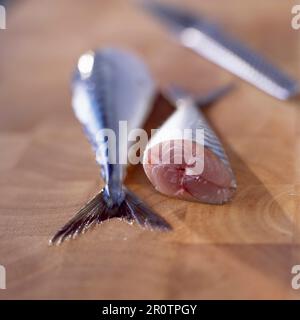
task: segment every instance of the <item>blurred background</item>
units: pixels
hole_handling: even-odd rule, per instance
[[[0,292],[0,298],[54,298],[108,299],[113,298],[195,298],[298,298],[299,294],[290,288],[291,267],[300,261],[298,232],[300,221],[297,211],[299,207],[299,107],[297,102],[283,102],[269,96],[177,44],[160,24],[140,9],[133,0],[16,0],[4,1],[7,9],[7,29],[0,31],[0,262],[7,270],[7,290]],[[224,143],[238,181],[238,192],[233,202],[224,206],[211,206],[170,199],[155,192],[138,166],[129,172],[126,184],[173,225],[174,231],[168,234],[159,234],[141,230],[118,221],[106,223],[78,240],[58,248],[48,248],[48,239],[78,208],[100,188],[101,182],[93,154],[71,110],[70,77],[79,56],[88,49],[115,46],[133,50],[146,61],[159,87],[172,82],[200,94],[232,81],[237,85],[235,91],[204,112]],[[291,11],[294,1],[262,0],[188,0],[164,2],[180,5],[217,23],[224,29],[261,53],[295,78],[299,79],[300,32],[291,28]],[[156,106],[150,127],[156,126],[173,110],[161,101]]]

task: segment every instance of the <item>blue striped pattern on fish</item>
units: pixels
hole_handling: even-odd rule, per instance
[[[201,114],[201,119],[199,125],[200,126],[204,128],[204,146],[211,150],[212,152],[222,160],[225,165],[230,167],[229,160],[219,139],[208,123],[204,117],[204,116],[200,110],[199,109],[200,116]]]
[[[180,108],[187,108],[192,105],[197,105],[198,112],[199,114],[199,118],[194,120],[198,123],[191,123],[189,127],[195,128],[204,129],[204,146],[211,150],[215,155],[221,159],[225,166],[229,167],[231,171],[229,160],[219,139],[209,124],[204,115],[200,109],[205,106],[209,105],[226,94],[233,87],[230,85],[224,86],[210,93],[205,97],[194,98],[187,92],[183,89],[177,86],[172,85],[164,90],[164,95],[171,103]]]
[[[120,162],[120,153],[125,153],[123,149],[119,152],[119,121],[127,121],[128,131],[142,126],[152,107],[155,94],[155,85],[146,67],[140,59],[131,53],[122,50],[111,48],[106,48],[99,51],[89,52],[81,56],[76,67],[72,83],[72,89],[73,97],[72,101],[73,109],[77,118],[82,125],[87,136],[96,154],[96,159],[100,167],[105,186],[98,194],[78,211],[54,236],[51,240],[50,244],[58,244],[69,238],[75,237],[94,225],[101,223],[112,218],[121,218],[130,223],[135,222],[142,227],[164,231],[171,229],[170,225],[161,217],[154,212],[124,186],[124,182],[126,171],[126,164]],[[107,129],[115,134],[116,144],[110,142],[106,133]],[[116,152],[116,162],[110,162],[109,151]]]

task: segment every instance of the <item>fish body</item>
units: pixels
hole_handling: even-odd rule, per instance
[[[177,96],[173,95],[173,101],[177,105],[177,109],[163,125],[150,141],[145,150],[143,163],[146,175],[158,191],[169,196],[175,197],[187,200],[213,204],[221,204],[229,201],[232,197],[236,188],[236,181],[227,156],[219,139],[210,126],[202,112],[192,98],[182,92],[178,95],[176,91]],[[190,135],[186,136],[182,133],[187,129],[190,131]],[[195,134],[197,130],[203,133],[200,137]],[[167,163],[166,159],[171,161]]]
[[[141,1],[144,8],[166,26],[177,41],[183,46],[192,50],[197,54],[216,64],[267,93],[281,100],[287,100],[299,96],[300,89],[298,81],[292,78],[276,66],[271,63],[267,59],[227,33],[215,23],[208,20],[204,16],[200,16],[179,7],[167,4],[160,1],[148,0]]]
[[[135,56],[126,52],[112,48],[108,48],[97,52],[88,52],[79,59],[78,67],[75,73],[73,81],[73,109],[79,121],[81,122],[97,156],[96,159],[102,170],[102,176],[105,181],[107,191],[110,195],[110,199],[115,203],[119,202],[123,200],[122,183],[124,179],[126,171],[126,164],[115,163],[111,165],[113,155],[117,163],[120,162],[120,142],[117,138],[115,146],[110,144],[115,141],[106,140],[107,129],[112,131],[118,138],[119,134],[119,125],[120,121],[126,121],[128,130],[141,127],[150,112],[152,104],[152,100],[155,94],[155,85],[146,68],[142,61]]]
[[[52,239],[50,243],[59,243],[70,237],[74,237],[93,225],[114,217],[123,218],[130,222],[135,221],[142,226],[164,230],[170,227],[166,221],[157,215],[122,184],[126,175],[127,159],[120,161],[124,156],[122,150],[126,150],[131,146],[127,141],[127,136],[125,141],[120,139],[120,122],[126,122],[128,131],[142,126],[150,111],[155,93],[155,85],[144,63],[136,56],[128,52],[113,48],[108,48],[93,52],[89,52],[81,56],[75,71],[72,83],[72,90],[73,94],[72,105],[76,116],[82,125],[96,155],[96,160],[101,169],[101,174],[106,186],[70,220],[63,228],[58,231]],[[114,136],[111,140],[110,133]]]

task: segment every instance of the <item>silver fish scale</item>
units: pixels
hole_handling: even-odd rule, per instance
[[[201,113],[201,111],[198,112],[201,114],[201,121],[199,118],[199,126],[197,127],[200,127],[204,129],[204,146],[211,150],[226,166],[226,167],[230,167],[229,161],[227,156],[221,144],[219,139]]]
[[[102,123],[103,128],[112,128],[118,136],[118,122],[114,120],[114,111],[104,106],[112,106],[112,97],[109,93],[113,92],[109,89],[113,86],[114,81],[113,76],[113,63],[109,60],[107,56],[97,52],[95,52],[94,65],[92,76],[87,81],[87,88],[94,100],[98,118]],[[102,177],[106,182],[108,178],[108,173],[109,151],[109,144],[105,136],[95,135],[87,133],[88,138],[92,145],[94,150],[97,154],[96,159],[100,166]],[[116,141],[117,158],[118,158],[118,154],[119,146],[118,148],[119,140]],[[103,162],[107,163],[104,166]],[[99,159],[102,159],[100,163]]]
[[[182,45],[193,50],[200,55],[247,81],[258,88],[279,99],[284,100],[291,98],[299,94],[299,86],[298,82],[275,66],[268,62],[266,58],[247,47],[239,41],[228,35],[216,25],[202,17],[176,7],[155,1],[148,1],[144,0],[143,7],[162,21],[171,30]]]
[[[79,58],[72,84],[72,106],[77,118],[83,126],[93,144],[100,150],[101,155],[105,155],[109,147],[109,141],[105,142],[105,133],[101,133],[102,129],[114,130],[121,119],[130,120],[136,111],[135,124],[140,126],[149,110],[154,92],[154,84],[142,61],[133,54],[113,48],[107,48],[97,52],[89,52]],[[131,224],[134,220],[140,227],[165,231],[172,229],[170,225],[141,201],[138,197],[127,189],[123,183],[127,164],[113,163],[109,162],[105,156],[103,166],[100,162],[101,168],[101,174],[105,182],[104,188],[92,199],[79,210],[64,226],[60,228],[50,240],[50,245],[59,244],[67,239],[74,238],[83,233],[89,228],[113,218],[123,219]],[[142,89],[137,84],[141,76],[148,80]],[[128,117],[119,111],[129,108]],[[124,103],[127,94],[130,94],[129,99]],[[144,108],[139,111],[141,104]],[[99,156],[96,151],[96,158]],[[135,94],[138,90],[139,95]],[[100,133],[102,137],[98,137]]]
[[[165,89],[163,93],[168,100],[172,102],[179,108],[182,110],[187,110],[191,108],[196,110],[198,117],[192,118],[190,119],[190,123],[186,123],[186,128],[193,128],[204,129],[204,146],[211,150],[225,165],[226,167],[231,168],[228,158],[221,144],[219,139],[210,126],[206,119],[204,115],[199,108],[204,106],[204,105],[212,103],[217,100],[224,95],[230,90],[231,86],[227,85],[211,92],[206,96],[198,98],[199,103],[187,92],[183,89],[177,86],[170,86]]]
[[[103,120],[104,127],[108,120],[109,112],[105,112],[106,110],[105,105],[109,105],[109,99],[110,101],[109,93],[109,89],[112,84],[112,74],[106,58],[104,62],[100,54],[96,53],[95,58],[95,67],[93,70],[93,74],[90,80],[91,90],[91,94],[94,96],[95,100],[100,107],[99,109],[101,109],[100,116]]]
[[[266,59],[252,51],[245,46],[231,38],[225,36],[224,34],[207,24],[203,24],[199,29],[194,28],[183,31],[180,37],[184,45],[192,50],[224,68],[273,96],[279,99],[285,100],[294,96],[298,93],[299,89],[297,82],[293,80],[271,64],[266,61]],[[189,32],[194,34],[195,43],[189,43],[184,40],[190,37]]]

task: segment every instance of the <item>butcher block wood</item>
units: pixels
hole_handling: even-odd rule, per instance
[[[300,299],[300,292],[291,288],[291,269],[294,264],[300,264],[299,208],[300,180],[299,160],[300,152],[300,102],[279,102],[173,42],[163,28],[129,1],[105,0],[25,0],[12,2],[8,8],[7,29],[0,32],[0,264],[7,268],[7,290],[0,290],[0,299],[83,299],[136,298],[163,299],[245,298]],[[222,206],[207,205],[171,199],[156,192],[145,176],[141,166],[131,167],[125,184],[172,224],[174,231],[167,233],[146,231],[118,220],[107,222],[74,241],[68,242],[59,247],[48,247],[48,239],[103,185],[90,147],[72,112],[70,104],[70,76],[79,55],[89,48],[117,46],[134,50],[145,59],[159,85],[163,86],[171,82],[181,85],[194,92],[203,93],[226,83],[234,82],[237,88],[217,103],[209,107],[205,112],[224,143],[238,181],[238,191],[232,202]],[[291,8],[295,1],[259,0],[189,0],[184,2],[185,6],[218,22],[227,30],[264,54],[299,80],[300,31],[291,29]],[[157,127],[172,110],[161,97],[155,105],[148,127]]]

